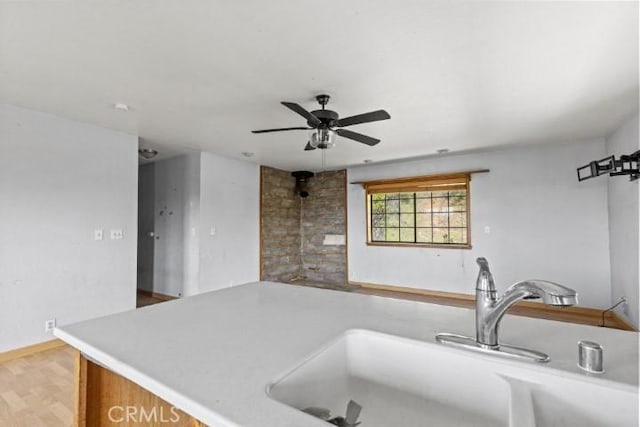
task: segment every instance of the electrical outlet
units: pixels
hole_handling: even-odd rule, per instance
[[[53,330],[56,326],[56,319],[54,318],[55,319],[46,320],[45,323],[45,332],[52,332]]]

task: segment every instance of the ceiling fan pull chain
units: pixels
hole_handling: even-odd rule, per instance
[[[326,172],[326,150],[322,149],[324,150],[321,150],[322,156],[322,171],[325,172]]]

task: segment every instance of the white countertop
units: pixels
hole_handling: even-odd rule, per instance
[[[291,370],[307,356],[346,330],[354,328],[367,329],[434,343],[436,332],[449,332],[474,336],[474,311],[467,309],[267,282],[256,282],[57,328],[55,335],[81,351],[96,362],[133,381],[210,426],[300,427],[328,425],[269,398],[266,394],[266,385]],[[585,375],[577,368],[577,341],[584,339],[600,343],[604,346],[605,379],[638,386],[638,333],[507,315],[501,323],[500,341],[545,352],[552,357],[544,369],[557,369]]]

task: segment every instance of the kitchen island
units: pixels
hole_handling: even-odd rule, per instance
[[[76,408],[76,425],[118,425],[129,414],[138,422],[153,416],[156,422],[147,425],[188,425],[277,427],[324,427],[328,424],[270,398],[267,394],[268,385],[290,371],[328,342],[350,329],[363,329],[435,344],[435,333],[447,332],[474,336],[474,310],[267,282],[256,282],[57,328],[54,334],[78,350]],[[600,343],[605,349],[605,372],[597,380],[638,387],[638,333],[506,315],[501,323],[500,341],[543,351],[551,356],[549,364],[534,366],[550,373],[585,375],[577,366],[577,340],[588,340]],[[505,360],[504,363],[527,367],[528,363]]]

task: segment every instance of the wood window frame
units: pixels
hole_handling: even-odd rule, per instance
[[[471,232],[471,224],[470,203],[471,193],[470,188],[471,174],[476,173],[488,172],[487,169],[443,174],[419,176],[359,182],[365,190],[366,222],[366,244],[369,246],[392,247],[414,247],[429,248],[452,249],[472,249]],[[446,188],[447,185],[455,185],[453,183],[463,181],[466,192],[466,219],[467,243],[463,244],[426,243],[402,242],[387,242],[373,241],[372,236],[371,211],[371,206],[370,195],[374,193],[407,192],[412,192],[425,191],[426,188],[433,188],[439,186]]]

